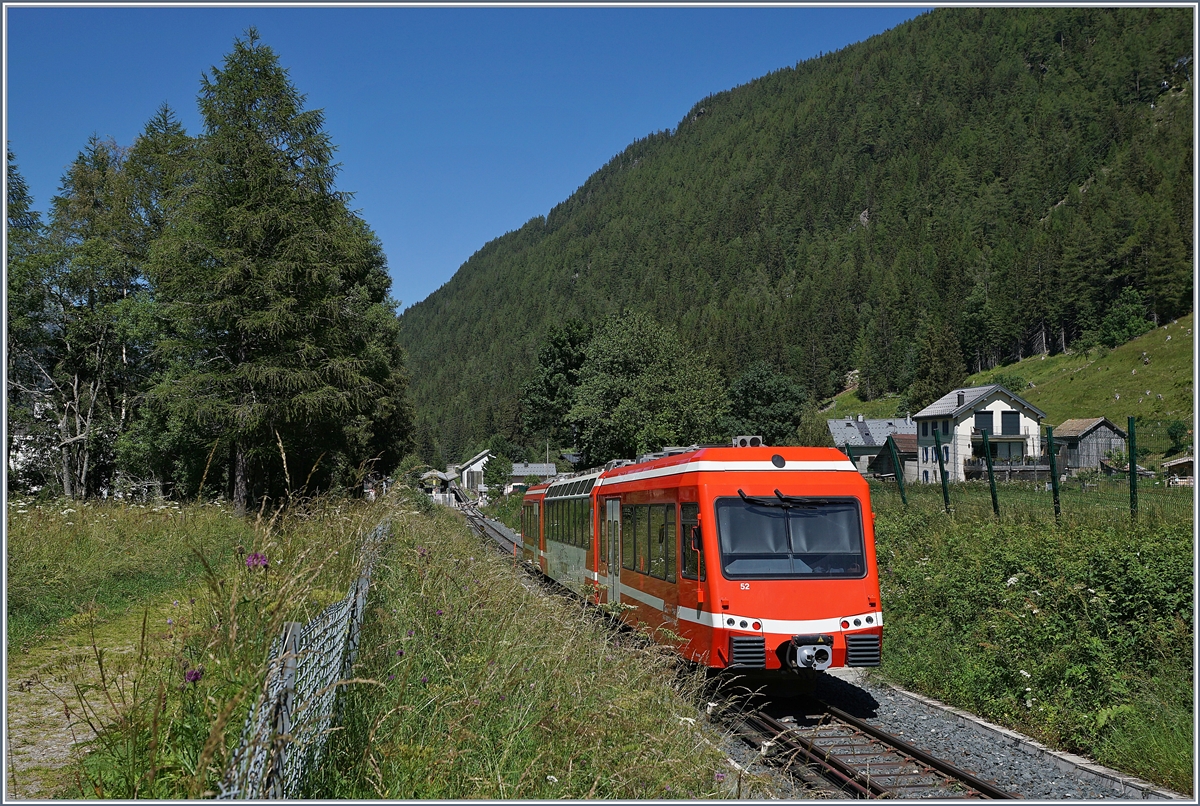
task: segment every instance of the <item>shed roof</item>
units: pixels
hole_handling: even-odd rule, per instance
[[[1194,462],[1194,456],[1185,456],[1177,459],[1162,462],[1160,467],[1169,468],[1180,466]]]
[[[1098,418],[1078,418],[1066,420],[1054,429],[1055,438],[1076,437],[1082,437],[1104,423],[1123,438],[1127,436],[1125,432],[1103,416]]]
[[[960,388],[953,390],[913,415],[914,419],[922,418],[947,417],[957,418],[960,414],[973,410],[980,401],[996,393],[1000,392],[1036,414],[1041,418],[1046,417],[1045,413],[1008,389],[998,384]],[[963,394],[963,402],[958,404],[958,394]]]

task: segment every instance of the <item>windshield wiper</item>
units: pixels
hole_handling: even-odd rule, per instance
[[[783,495],[778,489],[774,490],[774,497],[747,496],[740,487],[737,491],[740,497],[744,502],[755,505],[788,508],[811,508],[845,502],[836,499],[818,498],[805,498]]]

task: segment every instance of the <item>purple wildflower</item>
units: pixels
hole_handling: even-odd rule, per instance
[[[396,652],[396,656],[398,657],[402,657],[404,655],[404,651],[402,649],[398,649]]]
[[[188,670],[185,674],[185,681],[194,684],[198,682],[203,677],[203,669],[198,668]]]
[[[439,609],[436,611],[436,615],[438,616],[442,616],[443,614],[443,610]]]
[[[246,559],[246,563],[247,567],[252,569],[259,566],[266,568],[269,564],[267,556],[261,553],[256,552],[248,555]]]
[[[505,695],[501,694],[500,696],[499,694],[499,700],[501,701],[505,700]]]
[[[173,619],[169,618],[166,621],[167,625],[172,625],[174,624]]]
[[[412,636],[414,635],[414,631],[410,629],[410,630],[407,631],[407,636],[411,637]]]
[[[178,600],[174,600],[173,603],[173,607],[177,607],[179,606],[179,602]]]
[[[390,674],[388,679],[390,680],[394,680],[395,679],[395,675],[394,674]]]
[[[718,772],[714,775],[717,782],[723,782],[725,779],[725,773]]]
[[[189,604],[190,604],[194,605],[196,600],[193,596],[192,598],[189,599]]]

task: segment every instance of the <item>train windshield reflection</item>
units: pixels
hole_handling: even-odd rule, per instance
[[[866,572],[860,510],[856,499],[822,499],[807,503],[800,499],[789,499],[783,504],[762,504],[740,498],[720,498],[716,503],[719,545],[723,572],[727,578],[791,579],[796,578],[862,578]]]

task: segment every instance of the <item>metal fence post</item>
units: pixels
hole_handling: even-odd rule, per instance
[[[903,505],[907,508],[907,501],[905,487],[903,468],[900,461],[898,451],[895,444],[893,436],[889,434],[886,441],[890,451],[891,456],[899,490]]]
[[[988,475],[992,505],[994,513],[997,519],[1000,517],[995,479],[992,459],[990,453],[990,447],[988,433],[985,429],[982,433],[984,454]]]
[[[935,447],[938,462],[944,501],[945,512],[950,513],[950,505],[948,487],[948,482],[946,476],[944,459],[942,453],[942,445],[935,421],[934,427]]]
[[[297,622],[285,622],[282,643],[282,666],[281,671],[283,687],[278,700],[273,704],[274,713],[272,729],[272,755],[264,781],[265,787],[270,799],[277,800],[287,796],[284,790],[288,745],[291,741],[292,717],[294,707],[297,661],[300,635],[304,624]]]
[[[1060,496],[1059,479],[1056,460],[1053,432],[1053,426],[1047,426],[1047,447],[1049,458],[1054,512],[1056,523],[1060,522],[1061,518]]]
[[[1134,416],[1128,416],[1128,463],[1131,519],[1136,521],[1138,516],[1137,464],[1137,458],[1135,420]]]

